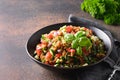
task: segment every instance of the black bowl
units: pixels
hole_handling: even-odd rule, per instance
[[[35,32],[29,39],[27,43],[26,48],[27,52],[31,59],[38,63],[40,65],[44,67],[45,68],[49,69],[53,71],[59,71],[64,72],[76,70],[80,69],[84,69],[90,67],[91,65],[91,67],[105,60],[111,52],[113,47],[112,40],[105,32],[98,28],[91,26],[87,24],[77,23],[57,23],[59,24],[55,24],[47,26]],[[34,53],[36,46],[40,41],[41,34],[48,33],[52,30],[57,30],[61,27],[65,25],[69,25],[78,26],[84,26],[84,27],[92,29],[92,30],[95,34],[96,35],[101,39],[102,39],[105,45],[106,49],[107,52],[105,57],[97,62],[90,65],[76,68],[65,68],[61,67],[63,68],[57,67],[56,67],[49,65],[43,63],[34,58]]]

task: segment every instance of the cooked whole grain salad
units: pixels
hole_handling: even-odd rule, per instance
[[[86,66],[94,63],[98,61],[104,57],[106,53],[104,44],[102,40],[97,36],[93,33],[93,31],[85,27],[76,26],[68,25],[64,25],[58,30],[53,30],[48,33],[44,34],[43,33],[40,39],[40,42],[36,45],[36,49],[34,53],[34,58],[38,60],[43,63],[57,67],[64,67],[73,68],[77,67]]]

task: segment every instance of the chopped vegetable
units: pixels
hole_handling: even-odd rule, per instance
[[[52,59],[52,53],[48,52],[47,52],[45,56],[45,60],[48,61]]]
[[[48,34],[47,38],[52,39],[53,38],[53,34]]]
[[[59,58],[61,58],[59,57],[63,55],[61,53],[57,53],[55,56],[55,57]]]
[[[66,32],[70,33],[72,31],[73,27],[71,26],[67,26],[66,28]]]
[[[38,44],[36,47],[36,52],[38,56],[40,56],[42,52],[41,48],[41,44]]]

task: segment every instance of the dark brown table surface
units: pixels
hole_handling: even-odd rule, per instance
[[[104,22],[93,18],[87,13],[83,12],[80,8],[80,2],[81,4],[82,0],[0,0],[0,80],[74,80],[75,78],[73,73],[73,75],[61,74],[55,74],[50,71],[45,69],[37,64],[31,60],[27,54],[25,47],[25,45],[28,39],[33,33],[39,29],[44,27],[45,26],[56,23],[67,22],[68,16],[68,15],[72,13],[73,14],[76,16],[85,18],[90,20],[95,21],[101,24],[106,28],[112,32],[116,39],[120,40],[120,26],[112,26],[104,24]]]

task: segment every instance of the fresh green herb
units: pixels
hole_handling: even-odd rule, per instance
[[[79,42],[80,46],[87,46],[88,48],[92,46],[92,44],[90,40],[91,39],[89,39],[86,37],[81,37],[80,39],[79,37]]]
[[[73,40],[71,44],[72,48],[77,48],[79,46],[78,42],[80,41],[78,39],[74,39],[76,40]]]
[[[75,35],[76,38],[78,38],[82,36],[85,36],[85,31],[78,31]]]
[[[71,46],[72,48],[76,49],[76,54],[82,56],[82,47],[86,46],[88,48],[92,47],[92,43],[91,43],[90,39],[85,36],[85,32],[84,31],[80,31],[75,34],[75,39],[72,41]]]
[[[68,42],[72,42],[74,39],[75,38],[73,34],[66,33],[64,37],[65,41]]]
[[[81,47],[77,47],[76,50],[77,51],[76,54],[82,56],[82,48]]]
[[[91,16],[96,18],[97,19],[105,20],[103,21],[107,24],[119,25],[120,23],[120,0],[84,0],[84,1],[81,5],[81,9],[84,11],[88,12]]]

